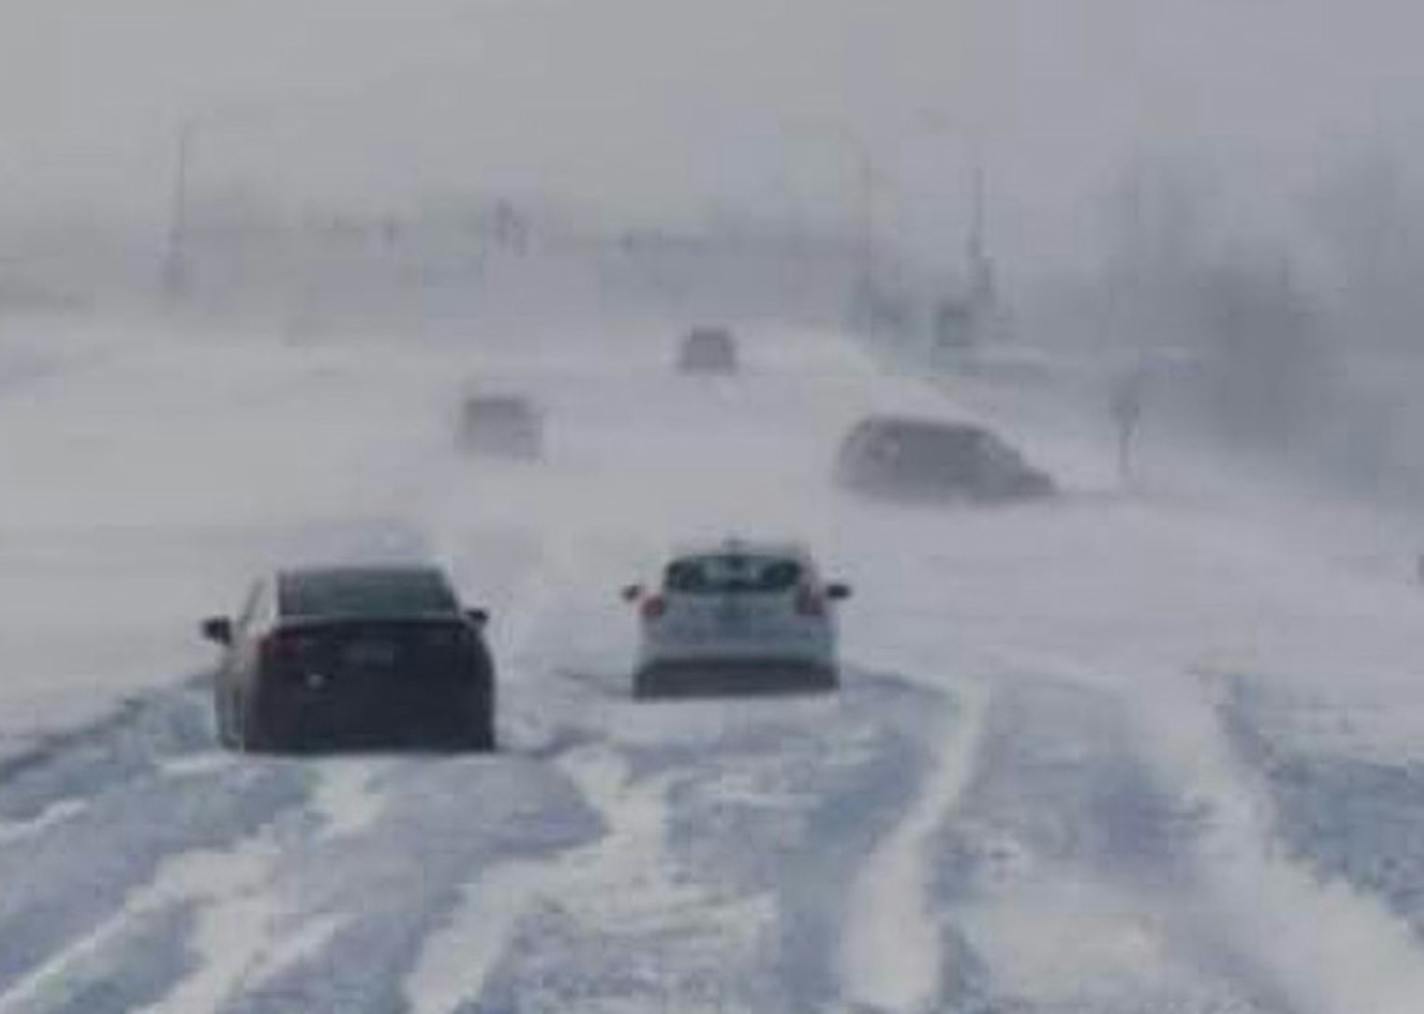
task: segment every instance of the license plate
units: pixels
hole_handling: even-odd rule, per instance
[[[725,604],[718,609],[717,616],[718,624],[724,630],[739,630],[746,626],[748,618],[746,611],[738,604],[733,601]]]
[[[343,659],[347,665],[359,668],[371,668],[388,667],[394,665],[398,657],[398,647],[390,642],[372,641],[358,641],[347,645],[343,652]]]

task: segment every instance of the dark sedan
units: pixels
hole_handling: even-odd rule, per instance
[[[215,680],[215,705],[219,738],[227,747],[249,751],[286,751],[318,746],[437,746],[479,750],[494,750],[495,679],[493,666],[483,635],[485,612],[463,610],[448,580],[438,569],[423,567],[337,567],[278,571],[255,581],[239,618],[215,617],[203,622],[203,634],[225,649]]]
[[[538,461],[544,454],[544,418],[542,413],[529,399],[516,395],[479,395],[466,398],[460,408],[458,436],[461,448],[467,452],[480,456],[518,461]]]
[[[858,422],[844,438],[836,462],[836,480],[843,487],[870,496],[911,501],[959,500],[987,504],[1048,497],[1057,491],[1051,476],[1028,464],[1018,452],[989,430],[972,423],[894,416],[874,416]]]

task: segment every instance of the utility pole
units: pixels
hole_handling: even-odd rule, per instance
[[[971,221],[967,244],[967,256],[970,279],[971,298],[981,310],[992,304],[995,294],[995,280],[993,276],[993,267],[987,252],[987,237],[985,173],[982,161],[976,159],[971,172]]]
[[[977,263],[983,260],[986,222],[985,221],[985,184],[983,162],[976,159],[971,172],[971,224],[968,242],[969,255],[972,262]]]
[[[189,279],[187,252],[189,225],[189,185],[190,167],[197,121],[189,116],[180,125],[176,136],[174,174],[164,275],[164,290],[170,301],[176,302],[187,294]]]
[[[861,288],[866,304],[866,337],[873,346],[878,336],[879,299],[876,278],[875,203],[876,169],[869,149],[861,138],[852,136],[852,144],[856,147],[859,163],[860,203],[860,232]]]

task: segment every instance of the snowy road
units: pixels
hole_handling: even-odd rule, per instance
[[[439,357],[388,369],[269,349],[233,383],[203,377],[181,353],[156,352],[172,375],[153,403],[185,417],[282,494],[234,496],[188,484],[162,507],[172,544],[137,494],[115,499],[130,524],[60,552],[85,519],[28,489],[2,532],[17,573],[50,589],[37,604],[14,583],[0,587],[26,618],[24,648],[1,649],[7,670],[36,665],[58,689],[16,676],[0,780],[0,1012],[117,1011],[941,1011],[1091,1014],[1407,1014],[1424,994],[1424,768],[1418,755],[1424,694],[1409,685],[1424,648],[1413,591],[1378,575],[1339,572],[1330,555],[1207,506],[1101,489],[1091,449],[1038,442],[1077,488],[1062,504],[985,513],[896,510],[843,501],[824,482],[840,429],[868,405],[939,405],[938,394],[874,373],[830,337],[769,332],[749,337],[750,375],[734,383],[689,384],[648,368],[483,369],[535,392],[551,411],[552,460],[539,470],[479,467],[454,456],[444,425],[466,372]],[[162,671],[177,636],[202,611],[221,567],[310,544],[312,518],[342,517],[360,542],[374,517],[393,519],[450,565],[465,593],[493,607],[503,687],[500,756],[253,760],[215,750],[200,646]],[[633,704],[626,691],[631,625],[614,593],[674,538],[739,531],[803,534],[857,591],[845,614],[846,688],[836,697]],[[193,562],[205,576],[157,598],[159,621],[130,606],[55,669],[44,626],[87,561],[108,559],[106,603]],[[158,425],[135,409],[105,432],[36,433],[12,462],[60,462],[59,487],[82,497],[101,441],[173,449]],[[86,669],[114,643],[138,644],[117,687]],[[40,392],[0,410],[12,424],[53,414]],[[34,717],[59,694],[67,730],[45,735]],[[127,699],[76,724],[73,697]],[[119,402],[123,380],[85,377]],[[304,477],[316,452],[329,476]],[[308,427],[289,447],[271,438]]]

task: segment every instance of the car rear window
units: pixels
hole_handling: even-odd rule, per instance
[[[448,583],[438,571],[406,570],[353,569],[294,573],[283,575],[279,582],[279,605],[281,615],[295,617],[394,617],[458,613],[458,601]]]
[[[293,627],[279,632],[272,641],[271,659],[274,664],[307,668],[318,667],[332,673],[359,671],[417,674],[422,671],[448,672],[463,668],[474,661],[474,637],[469,628],[454,622],[356,620],[344,619],[337,623]]]
[[[478,399],[467,402],[465,408],[466,415],[471,418],[480,418],[490,420],[523,420],[534,415],[530,404],[517,399]]]
[[[758,555],[720,554],[684,558],[669,564],[665,576],[665,587],[668,591],[689,594],[765,593],[785,591],[797,586],[803,578],[804,568],[800,562],[790,558]]]
[[[948,468],[955,470],[971,467],[980,455],[983,442],[983,432],[965,427],[900,424],[881,427],[867,438],[871,455],[890,459],[907,468]]]

